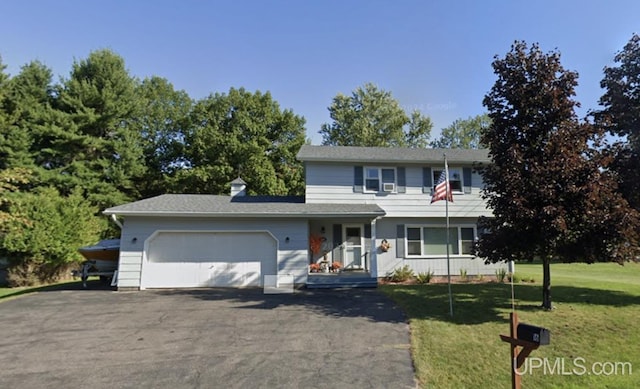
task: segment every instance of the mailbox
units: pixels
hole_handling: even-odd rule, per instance
[[[550,332],[548,329],[527,324],[521,323],[517,325],[517,339],[539,344],[537,345],[546,345],[550,344]]]

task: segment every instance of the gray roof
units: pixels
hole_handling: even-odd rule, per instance
[[[446,154],[449,163],[466,163],[481,162],[488,163],[490,162],[488,150],[484,149],[435,149],[413,148],[383,147],[326,146],[325,146],[303,145],[296,157],[301,161],[346,162],[377,163],[418,163],[422,164],[439,163],[443,163],[443,155]]]
[[[234,197],[218,195],[166,194],[106,209],[103,213],[107,215],[169,216],[186,217],[259,217],[280,218],[303,217],[373,217],[382,216],[386,213],[375,204],[327,204],[305,203],[303,197],[287,196],[246,196]]]
[[[245,184],[247,184],[242,178],[238,177],[232,181],[231,180],[231,184],[247,185]]]

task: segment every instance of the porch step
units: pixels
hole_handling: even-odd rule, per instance
[[[377,279],[372,277],[368,274],[357,273],[352,275],[347,274],[333,275],[326,275],[322,274],[318,275],[312,274],[308,275],[306,287],[309,289],[332,288],[377,288]]]

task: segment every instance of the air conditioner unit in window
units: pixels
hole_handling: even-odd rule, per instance
[[[393,183],[383,183],[383,191],[386,192],[394,192],[395,190],[395,184]]]

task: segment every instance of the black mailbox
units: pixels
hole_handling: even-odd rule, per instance
[[[550,344],[550,332],[548,329],[527,324],[521,323],[517,326],[517,339],[535,343],[541,345],[546,345]]]

